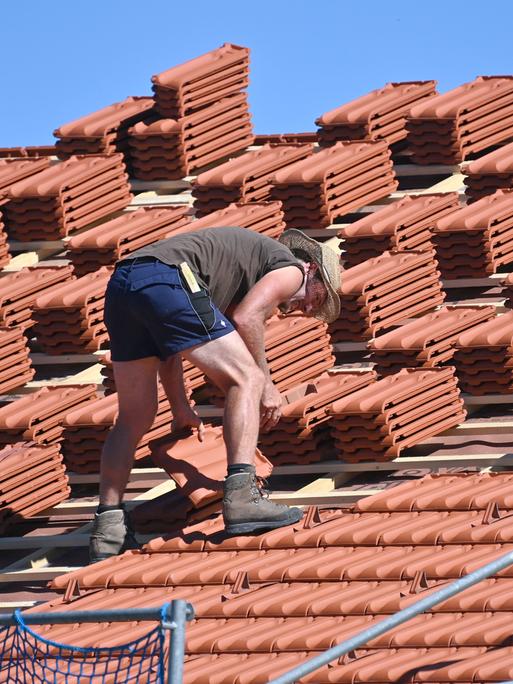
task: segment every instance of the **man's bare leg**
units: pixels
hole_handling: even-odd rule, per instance
[[[149,357],[134,361],[113,362],[114,375],[119,405],[118,417],[104,444],[101,459],[100,482],[100,505],[118,505],[122,500],[132,466],[136,448],[140,440],[152,425],[157,409],[157,386],[156,382],[159,360],[155,357]]]
[[[228,465],[242,464],[253,464],[258,437],[260,418],[260,402],[264,384],[264,375],[258,367],[239,334],[235,331],[222,337],[183,352],[183,356],[200,368],[225,393],[224,426],[224,439],[226,444]]]

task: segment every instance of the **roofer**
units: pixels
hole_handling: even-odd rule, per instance
[[[104,444],[101,461],[100,500],[90,540],[90,558],[94,562],[138,546],[121,503],[139,441],[152,425],[157,409],[157,374],[171,404],[174,431],[193,429],[201,442],[204,428],[200,418],[188,402],[183,382],[182,357],[192,362],[225,393],[223,431],[229,471],[224,483],[223,516],[227,534],[245,534],[295,523],[302,518],[302,510],[274,503],[262,495],[256,480],[254,460],[260,426],[266,432],[278,422],[281,414],[281,396],[271,379],[265,356],[264,323],[278,308],[284,313],[299,311],[330,323],[338,317],[340,309],[338,291],[340,282],[339,259],[335,251],[294,229],[284,232],[279,241],[245,228],[223,227],[184,233],[143,247],[117,263],[106,292],[104,319],[108,330],[119,408],[118,417]]]

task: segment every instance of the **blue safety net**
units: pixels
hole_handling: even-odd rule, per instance
[[[38,634],[24,623],[20,611],[14,613],[16,625],[0,629],[0,683],[26,684],[137,684],[164,683],[164,648],[165,632],[160,624],[144,635],[129,643],[112,647],[77,647],[50,640]]]

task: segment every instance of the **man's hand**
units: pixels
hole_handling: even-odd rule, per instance
[[[281,415],[281,410],[282,398],[279,392],[271,380],[268,380],[263,391],[261,401],[261,417],[260,424],[263,432],[267,432],[278,423]]]
[[[188,405],[182,408],[178,411],[173,411],[172,434],[176,435],[181,432],[185,432],[189,431],[193,432],[197,431],[198,441],[203,442],[204,436],[204,426],[202,421],[198,414]]]

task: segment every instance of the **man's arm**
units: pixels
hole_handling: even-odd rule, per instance
[[[281,396],[272,383],[265,355],[264,330],[265,321],[273,314],[279,304],[291,298],[301,286],[303,281],[303,275],[300,269],[294,266],[288,266],[270,272],[255,284],[233,311],[232,318],[234,324],[260,369],[265,373],[266,383],[262,398],[262,429],[268,429],[277,423],[281,414]]]
[[[183,372],[182,356],[178,353],[159,363],[159,375],[171,407],[173,418],[172,428],[174,432],[179,432],[186,429],[193,428],[198,430],[198,439],[203,442],[204,431],[204,427],[201,419],[191,407],[185,391]]]

